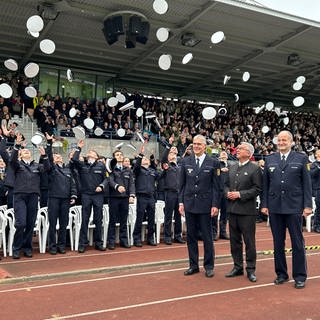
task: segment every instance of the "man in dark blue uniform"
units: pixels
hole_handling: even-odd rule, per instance
[[[277,276],[274,282],[277,286],[289,280],[287,269],[285,250],[286,228],[288,228],[291,240],[292,248],[292,272],[295,283],[295,288],[300,289],[305,287],[305,283],[307,276],[307,272],[305,246],[302,230],[302,215],[306,217],[312,213],[312,194],[311,179],[308,164],[308,160],[307,155],[290,150],[293,142],[293,135],[288,131],[281,131],[278,136],[278,148],[279,152],[272,154],[265,159],[265,167],[263,177],[262,213],[269,215],[270,222],[274,243],[274,251],[275,271]]]
[[[181,165],[179,179],[179,211],[181,215],[185,214],[187,226],[187,241],[189,256],[189,269],[184,272],[186,276],[199,272],[199,264],[198,241],[199,231],[201,232],[201,236],[204,243],[204,265],[206,277],[214,277],[214,253],[211,222],[211,217],[218,214],[221,195],[221,183],[219,175],[220,173],[219,168],[220,166],[218,160],[212,158],[205,154],[206,146],[206,141],[205,137],[201,135],[196,135],[193,140],[193,150],[194,154],[181,160]]]
[[[120,221],[120,230],[119,235],[121,247],[130,248],[128,236],[127,223],[128,218],[129,202],[133,202],[135,197],[135,189],[133,171],[129,168],[123,166],[123,159],[124,159],[122,151],[116,150],[113,154],[113,156],[116,160],[116,164],[114,170],[110,173],[109,180],[109,218],[108,241],[108,249],[115,250],[115,236],[116,222]]]
[[[148,235],[147,244],[153,246],[157,246],[154,235],[155,231],[155,199],[156,187],[157,173],[155,167],[148,158],[144,156],[144,145],[141,145],[140,153],[137,159],[133,169],[136,179],[136,186],[137,208],[137,215],[134,229],[133,234],[134,246],[138,247],[142,247],[141,234],[143,219],[146,213],[148,224]]]
[[[31,159],[31,152],[27,149],[21,149],[22,136],[19,132],[16,139],[16,143],[12,152],[10,160],[10,164],[15,172],[14,197],[15,226],[16,230],[13,243],[13,259],[20,259],[20,250],[23,250],[26,257],[31,258],[32,256],[32,241],[33,231],[37,215],[38,204],[38,200],[40,192],[40,173],[49,170],[50,166],[48,158],[43,147],[38,148],[43,160],[43,164],[38,164]],[[19,154],[21,161],[18,160]]]
[[[162,158],[162,165],[163,171],[161,177],[164,181],[165,201],[164,224],[164,243],[168,245],[172,245],[172,238],[171,234],[172,224],[172,218],[174,213],[174,241],[182,244],[186,242],[182,238],[182,227],[181,216],[179,212],[178,190],[179,168],[177,162],[177,153],[171,151],[174,137],[170,137],[169,141],[169,145],[167,146]]]
[[[213,233],[213,241],[217,241],[219,237],[220,239],[229,240],[229,237],[226,230],[227,226],[228,215],[227,214],[227,204],[226,199],[225,197],[221,197],[220,210],[220,214],[219,219],[218,218],[218,216],[216,216],[212,217]],[[235,161],[228,160],[228,155],[226,151],[221,151],[219,157],[220,164],[221,182],[223,186],[225,180],[228,175],[228,174],[230,167],[236,163]],[[218,233],[218,220],[219,220],[219,236]]]
[[[316,161],[311,164],[310,172],[312,181],[312,189],[313,197],[315,197],[316,210],[315,210],[314,214],[313,231],[319,233],[320,233],[320,150],[317,150],[315,154],[316,160]]]
[[[50,170],[48,173],[48,206],[49,228],[49,235],[48,239],[49,245],[49,252],[54,255],[58,252],[62,254],[66,253],[65,249],[66,245],[66,234],[69,217],[69,212],[70,204],[74,204],[77,197],[77,191],[76,184],[69,165],[64,164],[62,156],[57,153],[52,154],[52,141],[53,137],[47,134],[47,147],[46,151],[50,161]],[[56,231],[57,219],[59,219],[58,239],[56,236]]]
[[[79,157],[85,141],[80,140],[77,148],[73,156],[72,160],[79,172],[80,178],[82,209],[82,219],[78,252],[83,253],[85,252],[85,248],[88,243],[88,238],[87,236],[89,220],[92,208],[93,210],[93,222],[95,225],[94,235],[95,249],[102,251],[106,249],[103,245],[102,236],[102,227],[103,207],[104,195],[103,191],[108,187],[108,181],[106,177],[106,169],[104,164],[97,161],[99,155],[93,150],[88,150],[85,161],[80,161]]]

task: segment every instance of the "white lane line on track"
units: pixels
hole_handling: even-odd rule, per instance
[[[197,298],[226,294],[231,293],[248,290],[261,288],[265,287],[274,286],[274,282],[270,283],[266,283],[257,285],[253,285],[244,287],[240,287],[232,289],[223,290],[219,291],[215,291],[192,295],[166,299],[161,300],[157,300],[143,303],[124,306],[106,309],[97,310],[89,312],[74,314],[58,317],[43,319],[45,320],[56,319],[54,320],[65,319],[78,318],[87,316],[100,314],[118,311],[128,310],[129,309],[138,308],[155,305],[169,303]],[[308,280],[320,279],[320,275],[308,278]],[[293,283],[293,280],[289,281]]]
[[[128,274],[114,276],[98,278],[82,280],[72,281],[60,283],[56,283],[44,285],[25,287],[16,288],[10,289],[0,290],[0,294],[3,293],[13,292],[20,291],[28,291],[36,289],[42,289],[46,288],[59,287],[71,285],[76,285],[95,282],[106,281],[118,279],[127,278],[157,274],[162,273],[174,272],[184,270],[187,268],[185,267],[181,268],[169,269],[151,271],[138,273]],[[228,265],[233,265],[233,262],[227,262],[225,263],[215,263],[215,267],[227,266]],[[273,257],[268,258],[258,259],[257,262],[268,261],[273,260]],[[319,255],[320,253],[312,253],[308,255]]]

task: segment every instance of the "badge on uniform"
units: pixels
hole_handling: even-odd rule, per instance
[[[269,170],[271,173],[275,170],[275,167],[270,167]]]
[[[221,170],[219,169],[217,169],[217,176],[220,176]]]
[[[188,168],[187,170],[189,174],[193,172],[193,169],[192,168]]]
[[[245,173],[243,174],[247,176],[249,174],[247,172],[243,172]]]
[[[310,170],[311,164],[309,163],[306,164],[306,168],[309,172]]]

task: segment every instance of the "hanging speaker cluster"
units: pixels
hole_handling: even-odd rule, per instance
[[[129,49],[131,48],[135,48],[137,42],[142,44],[146,44],[148,40],[150,25],[145,16],[137,12],[131,11],[120,11],[108,16],[104,19],[104,26],[102,30],[106,40],[109,45],[111,45],[118,41],[120,36],[123,35],[125,36],[125,48]]]

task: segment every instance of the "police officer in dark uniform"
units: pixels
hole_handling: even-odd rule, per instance
[[[80,152],[84,145],[84,141],[80,140],[77,148],[73,156],[72,160],[79,172],[80,178],[82,205],[82,221],[80,235],[78,253],[85,253],[85,248],[88,243],[88,238],[87,236],[89,220],[91,214],[91,210],[93,207],[93,222],[95,225],[94,235],[95,249],[97,250],[104,251],[102,236],[102,227],[103,207],[104,195],[103,191],[108,187],[108,181],[106,177],[106,169],[104,164],[97,161],[99,155],[93,150],[89,150],[84,161],[80,161]]]
[[[6,172],[6,167],[9,161],[9,156],[6,150],[6,140],[4,137],[0,136],[0,185],[0,205],[7,205],[7,197],[8,189],[6,185],[5,186]]]
[[[37,215],[38,204],[38,200],[40,192],[40,172],[48,171],[50,168],[50,164],[43,147],[38,148],[43,160],[43,164],[39,164],[31,160],[31,152],[27,149],[21,149],[22,136],[19,132],[16,139],[16,143],[11,154],[10,163],[15,172],[14,197],[15,226],[16,230],[13,243],[13,259],[20,259],[20,250],[23,250],[26,257],[32,257],[32,241],[33,231]],[[19,152],[20,148],[20,161],[18,160]]]
[[[50,161],[50,170],[48,173],[48,205],[49,227],[49,236],[48,241],[50,254],[54,255],[58,252],[62,254],[66,253],[65,249],[66,247],[66,234],[69,217],[69,212],[70,204],[74,204],[77,197],[77,191],[75,181],[69,166],[64,164],[62,156],[58,153],[52,154],[52,141],[53,137],[46,134],[47,138],[47,147],[46,151]],[[56,236],[56,231],[57,219],[59,220],[58,240]]]
[[[3,159],[0,156],[0,206],[8,204],[7,203],[7,195],[6,197],[7,192],[7,188],[4,183],[5,183],[6,167],[6,165]]]
[[[147,244],[153,246],[157,246],[154,238],[155,228],[155,197],[156,187],[157,173],[154,166],[151,166],[151,161],[144,156],[144,145],[141,145],[140,153],[135,163],[134,168],[134,172],[136,179],[136,186],[137,208],[137,215],[134,229],[133,234],[134,245],[137,247],[142,247],[141,236],[141,232],[143,220],[146,212],[148,223],[148,237]]]
[[[305,287],[305,283],[307,276],[307,272],[305,246],[302,230],[302,216],[309,216],[312,212],[312,190],[310,172],[308,166],[308,160],[307,155],[290,150],[293,142],[293,135],[288,131],[281,131],[278,136],[278,148],[279,152],[272,154],[265,159],[265,167],[263,177],[263,188],[262,207],[261,212],[269,216],[274,245],[274,251],[275,271],[277,276],[274,282],[277,286],[289,280],[286,261],[285,250],[286,229],[288,228],[291,240],[292,248],[292,272],[295,283],[295,288],[300,289]]]
[[[187,226],[187,241],[189,256],[189,269],[183,273],[187,276],[199,272],[198,236],[200,230],[204,245],[204,261],[205,275],[210,278],[214,276],[214,253],[211,222],[211,217],[218,214],[221,196],[221,183],[219,175],[219,161],[205,154],[206,146],[206,141],[205,137],[201,135],[196,135],[193,140],[193,150],[194,154],[183,159],[181,163],[179,182],[179,210],[180,214],[185,214]]]
[[[170,152],[174,138],[175,137],[169,137],[169,145],[167,146],[162,158],[162,165],[163,171],[161,176],[164,180],[165,200],[164,228],[164,243],[168,245],[172,244],[171,230],[172,226],[172,218],[174,213],[174,241],[181,244],[185,243],[182,237],[182,227],[181,216],[179,212],[178,190],[179,168],[177,162],[177,156],[176,152]]]
[[[213,233],[213,240],[217,242],[218,238],[222,239],[229,240],[229,237],[226,230],[228,216],[227,213],[227,204],[226,199],[225,197],[221,197],[220,209],[219,226],[219,236],[218,233],[218,216],[216,216],[212,217]],[[230,167],[235,164],[235,161],[228,160],[228,155],[226,151],[221,151],[219,156],[220,166],[221,182],[223,186],[228,174]]]
[[[9,135],[9,131],[7,131],[4,125],[2,128],[3,136],[1,136],[0,149],[0,155],[5,163],[6,165],[6,169],[4,181],[4,185],[7,190],[7,207],[8,209],[13,208],[13,189],[15,177],[15,173],[14,170],[10,164],[10,156],[7,150],[7,138],[5,138]]]
[[[315,154],[316,161],[314,161],[311,165],[310,171],[312,182],[312,189],[313,197],[315,197],[315,199],[316,209],[314,213],[313,230],[315,232],[320,233],[320,150],[317,150]]]
[[[119,235],[121,247],[130,248],[128,236],[127,223],[128,218],[129,202],[133,202],[135,197],[135,188],[133,172],[130,168],[122,166],[124,157],[121,150],[116,150],[113,154],[113,156],[116,160],[116,164],[109,177],[109,218],[108,241],[108,249],[115,250],[115,233],[116,223],[119,219],[120,225],[120,230]]]

